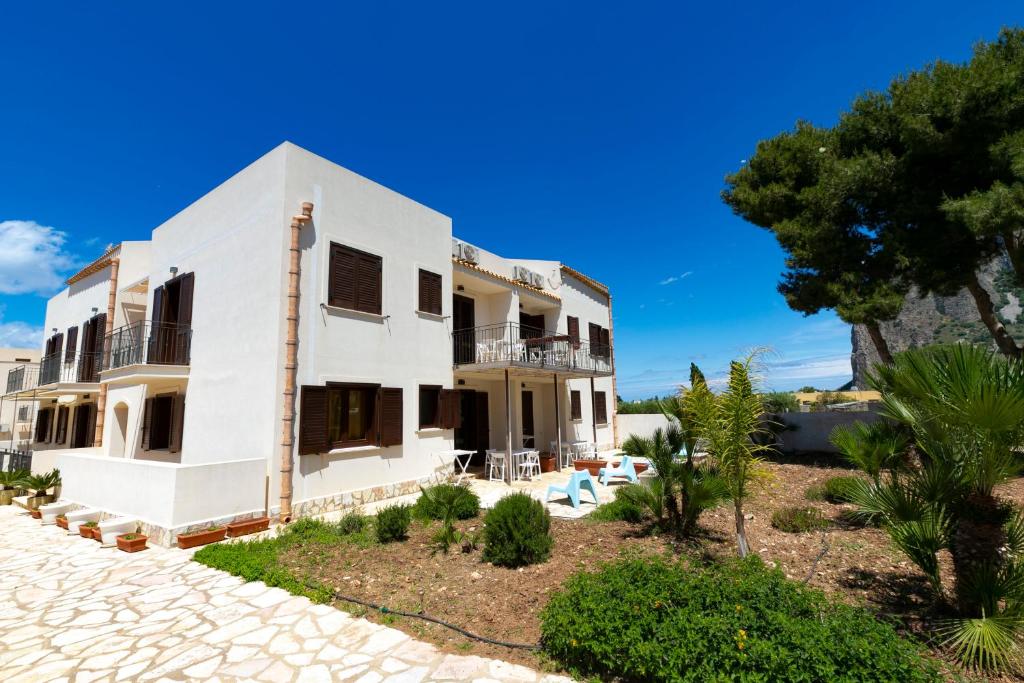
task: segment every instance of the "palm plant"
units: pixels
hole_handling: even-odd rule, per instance
[[[837,425],[830,435],[830,440],[850,463],[865,471],[878,484],[883,471],[895,472],[903,463],[903,458],[909,444],[909,436],[905,430],[888,421],[882,420],[869,424],[858,421],[850,425]]]
[[[16,489],[21,488],[21,481],[30,474],[27,470],[16,470],[12,471],[0,471],[0,490]]]
[[[744,557],[749,553],[743,506],[751,485],[758,473],[761,453],[770,450],[771,446],[758,442],[766,428],[762,417],[764,409],[762,396],[755,389],[750,370],[757,354],[750,354],[742,361],[732,361],[726,390],[719,395],[713,394],[704,382],[695,383],[689,394],[689,403],[700,437],[706,441],[708,450],[733,502],[739,556]]]
[[[19,487],[31,490],[36,497],[45,495],[47,490],[57,485],[60,485],[60,478],[59,471],[55,469],[43,474],[35,475],[24,471],[23,475],[16,482]]]
[[[877,367],[869,382],[882,393],[885,415],[910,429],[922,466],[908,473],[883,478],[880,474],[851,488],[850,497],[863,514],[880,519],[895,544],[928,576],[937,602],[943,606],[949,601],[937,563],[939,550],[948,549],[954,561],[954,581],[950,607],[957,613],[944,630],[947,643],[966,664],[982,668],[1014,667],[1023,653],[1021,642],[1024,631],[1024,519],[994,497],[994,487],[1019,474],[1024,464],[1017,451],[1024,442],[1024,365],[983,347],[960,344],[907,351],[897,357],[891,365]]]
[[[467,503],[466,499],[472,495],[471,491],[465,486],[437,486],[430,489],[420,487],[422,494],[430,502],[431,506],[440,511],[441,527],[432,538],[435,550],[447,554],[451,546],[463,542],[465,535],[456,529],[454,525],[459,509]]]

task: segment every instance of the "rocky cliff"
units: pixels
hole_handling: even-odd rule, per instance
[[[973,298],[964,288],[956,296],[944,297],[929,294],[922,298],[915,290],[909,294],[897,319],[881,324],[882,333],[893,353],[933,343],[948,343],[958,341],[992,344],[991,336],[979,317]],[[1000,318],[1018,344],[1024,343],[1024,316],[1022,310],[1024,291],[1017,283],[1008,263],[1001,259],[993,262],[979,274],[979,280],[992,297]],[[860,388],[866,387],[866,373],[879,358],[866,329],[859,324],[852,328],[852,350],[851,361],[854,385]]]

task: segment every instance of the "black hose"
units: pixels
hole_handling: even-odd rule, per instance
[[[500,641],[477,635],[455,625],[425,614],[407,612],[390,608],[332,591],[332,596],[336,599],[354,603],[378,611],[382,614],[395,614],[400,616],[421,619],[455,631],[468,638],[490,644],[514,649],[539,650],[540,644],[525,644]]]
[[[810,569],[806,577],[803,581],[803,584],[808,584],[815,575],[819,563],[830,550],[830,544],[828,543],[826,530],[821,530],[821,550],[814,559]]]

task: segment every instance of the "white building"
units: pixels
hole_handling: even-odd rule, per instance
[[[453,238],[451,219],[292,144],[285,142],[154,230],[150,242],[123,242],[69,280],[69,286],[48,303],[46,328],[51,334],[33,380],[29,365],[4,396],[38,403],[32,469],[61,468],[64,499],[139,519],[155,541],[165,543],[187,528],[252,515],[302,516],[405,493],[452,470],[451,449],[477,450],[532,447],[548,451],[552,442],[588,440],[602,448],[614,445],[614,390],[610,298],[607,288],[560,262],[500,257]]]
[[[0,394],[0,453],[12,453],[27,450],[31,447],[32,437],[32,427],[35,416],[35,405],[27,401],[19,404],[13,400],[4,400],[6,393],[14,390],[14,384],[7,385],[8,377],[11,371],[28,366],[37,366],[41,355],[39,350],[19,348],[0,348],[0,388],[4,388],[4,394]],[[0,455],[0,467],[8,467],[8,461]],[[17,372],[11,380],[17,383]]]

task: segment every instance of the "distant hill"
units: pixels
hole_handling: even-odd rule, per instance
[[[920,297],[914,290],[908,295],[901,312],[895,320],[881,324],[882,333],[893,353],[934,343],[946,343],[965,341],[994,345],[990,333],[980,320],[973,298],[964,288],[957,296],[943,297],[931,295]],[[1024,290],[1016,282],[1009,264],[1005,259],[996,259],[979,274],[979,280],[992,297],[999,317],[1017,343],[1024,341]],[[860,325],[855,325],[852,332],[852,350],[851,361],[854,386],[866,388],[866,373],[879,358],[866,329]]]

